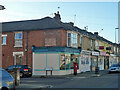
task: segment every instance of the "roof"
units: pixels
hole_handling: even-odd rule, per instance
[[[62,28],[62,25],[57,21],[53,18],[47,17],[45,17],[45,18],[33,20],[28,20],[20,21],[6,22],[2,23],[2,32],[6,32],[17,31],[23,31],[36,30],[51,29]]]
[[[38,30],[53,29],[58,29],[63,28],[65,30],[75,31],[87,36],[92,37],[90,38],[101,40],[113,45],[118,46],[120,46],[120,45],[113,43],[110,41],[98,35],[96,35],[92,33],[85,30],[79,28],[79,27],[71,25],[70,23],[64,23],[60,21],[56,20],[54,19],[56,18],[46,17],[45,18],[33,20],[16,21],[10,22],[6,22],[0,23],[1,25],[2,23],[2,32],[10,32],[19,31],[23,31]]]

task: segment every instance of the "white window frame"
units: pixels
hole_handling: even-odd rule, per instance
[[[82,41],[83,37],[81,35],[80,37],[80,46],[82,46]]]
[[[114,53],[116,53],[116,47],[114,47]]]
[[[99,50],[99,41],[97,39],[95,42],[95,49],[98,50]]]
[[[77,33],[69,32],[67,32],[67,47],[72,47],[73,47],[77,48],[78,46],[77,38],[79,38],[75,35],[77,35]],[[71,34],[70,38],[71,44],[70,42],[70,46],[68,44],[68,37],[69,39],[68,34]],[[75,44],[76,44],[77,45],[72,45]],[[72,36],[73,33],[73,38]],[[75,43],[75,42],[76,42],[77,43]]]
[[[117,48],[117,55],[119,52],[119,48]]]
[[[14,38],[15,40],[14,44],[15,46],[13,47],[23,47],[23,43],[22,39],[23,39],[23,33],[21,32],[15,32]],[[16,38],[16,34],[17,34],[20,33],[22,34],[22,37],[20,38]],[[22,43],[21,45],[16,45],[16,42],[21,43]]]
[[[7,34],[3,34],[1,35],[2,39],[2,44],[0,45],[7,45]],[[3,41],[4,36],[6,38],[6,42],[4,44]]]

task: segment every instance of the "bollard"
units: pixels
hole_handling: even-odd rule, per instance
[[[14,68],[13,71],[14,69],[15,79],[15,85],[18,86],[20,85],[20,68]]]
[[[96,67],[95,70],[95,74],[99,74],[99,67]]]

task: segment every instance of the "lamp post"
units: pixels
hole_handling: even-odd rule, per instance
[[[2,5],[0,5],[0,10],[4,10],[6,8]]]
[[[115,28],[115,44],[116,42],[116,30],[120,28]]]

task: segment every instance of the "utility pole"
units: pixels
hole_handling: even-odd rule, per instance
[[[76,17],[76,13],[74,16],[74,23],[75,25]]]
[[[116,30],[120,28],[115,28],[115,44],[116,42]]]

